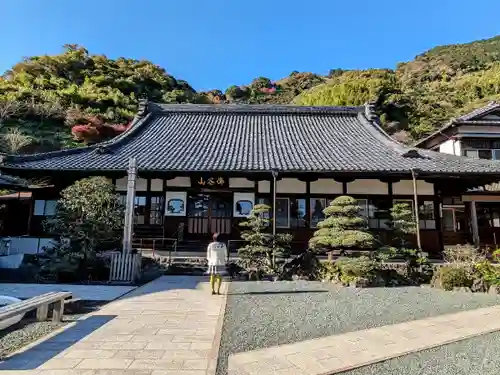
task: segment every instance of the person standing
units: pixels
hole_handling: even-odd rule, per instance
[[[210,275],[210,283],[212,290],[212,295],[216,294],[220,294],[220,290],[222,281],[222,274],[225,270],[226,264],[227,248],[225,244],[220,241],[220,235],[217,233],[213,233],[213,241],[208,245],[207,249],[208,271]],[[215,290],[215,286],[217,283],[217,293]]]

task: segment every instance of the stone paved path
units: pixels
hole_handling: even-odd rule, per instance
[[[164,276],[140,288],[105,306],[101,310],[37,345],[0,363],[0,375],[14,374],[45,375],[164,375],[172,374],[185,375],[199,375],[214,374],[216,365],[216,358],[220,336],[220,316],[225,306],[225,296],[211,296],[204,278],[176,276]]]
[[[285,345],[234,354],[228,358],[228,375],[310,375],[333,374],[382,361],[414,352],[489,333],[500,330],[500,306],[480,309],[435,317],[337,335]]]

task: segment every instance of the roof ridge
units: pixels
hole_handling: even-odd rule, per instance
[[[288,114],[300,113],[325,114],[330,113],[334,114],[343,113],[351,113],[355,114],[364,110],[363,106],[310,106],[288,105],[251,104],[195,104],[191,103],[181,104],[169,104],[150,102],[149,101],[147,111],[154,113],[189,112],[220,113],[270,113],[275,114],[279,113]]]
[[[479,116],[487,113],[491,111],[496,109],[500,109],[500,104],[495,101],[491,101],[486,105],[482,107],[478,108],[455,119],[455,121],[467,121],[477,116]]]
[[[392,148],[399,153],[403,153],[407,151],[412,148],[401,143],[390,136],[381,126],[378,122],[378,117],[371,119],[367,118],[366,114],[360,113],[358,116],[364,126],[376,137],[388,146]]]

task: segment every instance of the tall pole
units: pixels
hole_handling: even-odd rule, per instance
[[[276,170],[272,170],[273,182],[273,212],[272,228],[273,238],[273,247],[276,243],[276,197],[277,179],[278,173]],[[272,256],[272,267],[274,268],[276,264],[276,251],[273,249]]]
[[[125,216],[124,225],[123,248],[124,254],[130,253],[132,249],[132,234],[134,222],[135,194],[136,183],[137,173],[137,162],[135,157],[131,157],[129,160],[129,165],[127,173],[128,175],[127,191]]]
[[[273,204],[272,202],[273,207],[273,211],[272,230],[273,236],[277,235],[276,234],[276,194],[277,180],[278,172],[275,170],[272,171],[273,181],[273,198],[272,196]]]
[[[411,172],[413,181],[414,203],[414,212],[416,225],[416,229],[417,245],[420,253],[422,249],[421,245],[420,230],[419,216],[418,195],[417,186],[416,173],[414,169],[411,169]]]

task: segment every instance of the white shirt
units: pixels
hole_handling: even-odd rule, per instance
[[[227,248],[225,244],[220,242],[213,242],[208,245],[207,252],[208,266],[221,266],[226,264]]]

